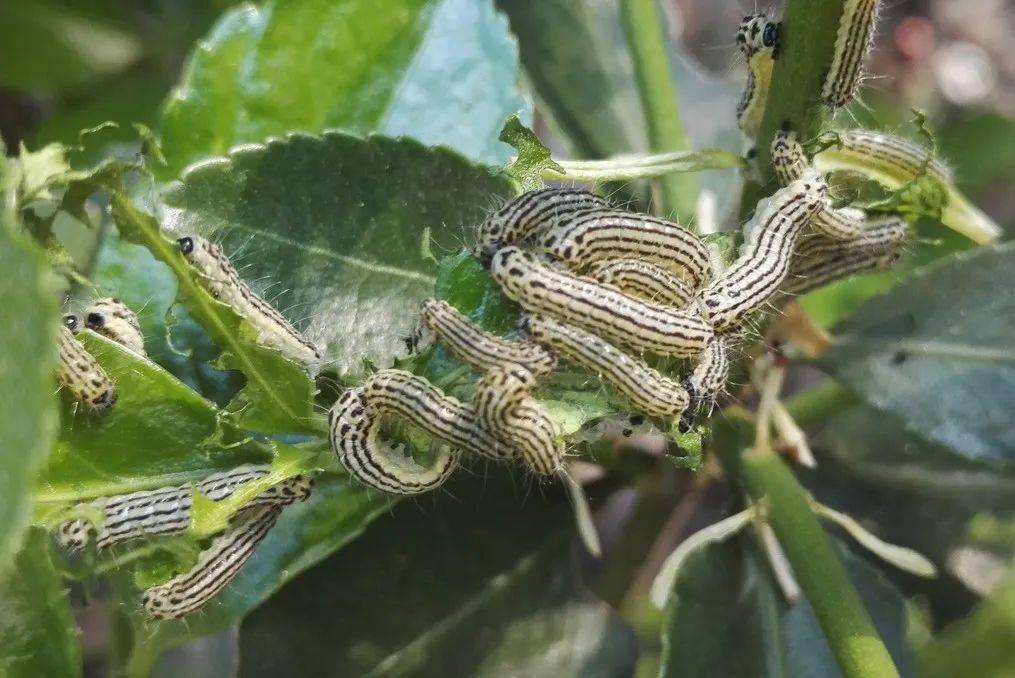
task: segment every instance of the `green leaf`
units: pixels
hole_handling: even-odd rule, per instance
[[[821,364],[874,406],[899,416],[909,428],[924,438],[950,447],[967,458],[1011,465],[1015,460],[1015,433],[1002,406],[1015,388],[1015,354],[1011,349],[1011,328],[1015,322],[1015,246],[979,249],[927,268],[886,294],[868,302],[839,327],[831,350],[824,357]]]
[[[186,164],[225,153],[234,146],[296,131],[318,133],[333,127],[360,134],[376,131],[391,135],[409,134],[428,144],[445,144],[476,160],[500,163],[509,152],[495,137],[505,117],[528,106],[517,92],[517,48],[489,0],[390,0],[381,4],[368,0],[325,1],[273,0],[259,10],[247,4],[226,14],[194,53],[180,86],[169,96],[163,116],[163,139],[170,166],[164,178],[175,176]]]
[[[81,675],[82,668],[76,629],[63,583],[50,557],[48,536],[40,530],[33,530],[29,535],[22,550],[17,556],[15,569],[0,578],[0,673],[8,678],[34,678],[38,676],[72,677]]]
[[[257,254],[239,262],[247,280],[267,279],[281,290],[274,304],[309,320],[309,336],[328,345],[328,357],[340,375],[361,372],[364,359],[385,367],[404,346],[400,339],[412,330],[419,300],[433,294],[436,266],[420,252],[424,230],[429,229],[431,245],[441,254],[460,249],[463,234],[471,231],[494,202],[512,193],[506,181],[448,151],[425,148],[413,140],[372,137],[366,140],[331,132],[321,137],[297,135],[239,149],[227,158],[195,167],[165,194],[167,224],[178,233],[193,232],[214,236],[228,254],[240,250]]]
[[[544,185],[542,174],[546,169],[564,174],[564,169],[551,159],[551,152],[532,131],[525,126],[516,114],[508,119],[500,133],[499,139],[509,144],[518,151],[517,157],[507,169],[507,173],[516,180],[523,191],[539,188]]]

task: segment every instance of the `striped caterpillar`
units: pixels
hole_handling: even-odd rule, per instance
[[[590,277],[598,282],[615,287],[625,293],[650,301],[677,308],[683,308],[694,298],[694,290],[680,278],[654,264],[637,259],[617,259],[610,261],[600,261],[591,265],[587,273]]]
[[[641,214],[634,214],[612,209],[584,210],[571,216],[549,232],[542,242],[542,248],[551,259],[563,262],[574,271],[579,271],[596,262],[619,259],[637,259],[653,263],[679,275],[686,276],[687,282],[695,289],[710,275],[710,262],[707,248],[694,234],[673,222]]]
[[[726,386],[729,370],[729,352],[734,339],[728,335],[722,335],[716,337],[708,344],[696,363],[691,375],[684,381],[684,387],[692,399],[699,403],[705,403],[712,404]]]
[[[269,466],[244,465],[228,471],[214,474],[193,485],[188,484],[101,498],[78,506],[101,511],[102,518],[98,527],[82,517],[61,523],[57,530],[57,541],[68,551],[80,551],[93,539],[99,550],[121,543],[146,536],[179,534],[187,530],[190,525],[194,490],[198,491],[209,499],[217,501],[227,498],[242,484],[265,476],[271,471]],[[263,505],[286,505],[306,499],[311,492],[311,479],[304,475],[296,475],[268,489],[242,509]]]
[[[279,351],[292,360],[303,365],[312,373],[316,372],[323,358],[323,350],[306,339],[272,306],[252,290],[240,277],[238,273],[218,246],[199,236],[189,235],[178,239],[180,249],[187,260],[199,273],[199,279],[213,297],[231,306],[236,313],[250,322],[257,330],[259,343]]]
[[[62,386],[68,390],[76,400],[95,410],[100,411],[107,409],[116,403],[117,395],[114,384],[95,359],[74,336],[72,330],[78,329],[78,320],[76,316],[66,315],[58,331],[58,378]]]
[[[736,41],[747,61],[748,73],[745,89],[737,106],[737,119],[738,125],[745,135],[751,138],[756,137],[763,117],[775,59],[778,51],[780,25],[774,22],[770,22],[765,14],[755,14],[744,17],[737,32]]]
[[[951,168],[925,148],[905,138],[899,136],[877,131],[855,129],[837,133],[837,144],[825,152],[836,154],[883,173],[903,183],[924,175],[930,176],[945,184],[954,183],[954,176]]]
[[[596,334],[606,340],[641,350],[669,356],[690,357],[701,351],[713,335],[712,327],[694,310],[678,310],[641,300],[562,271],[557,271],[538,261],[535,256],[516,247],[506,247],[497,252],[492,261],[491,274],[506,296],[520,304],[528,312],[548,315]]]
[[[864,60],[870,48],[879,5],[878,0],[848,0],[844,4],[843,11],[838,28],[831,65],[822,87],[822,99],[833,109],[845,106],[852,100],[859,85]]]
[[[486,266],[496,251],[505,246],[525,243],[550,228],[556,226],[563,216],[585,209],[608,208],[609,204],[606,200],[588,191],[562,188],[549,188],[524,193],[506,204],[484,221],[479,230],[479,238],[473,254]]]
[[[143,333],[137,316],[132,309],[118,299],[114,298],[101,298],[90,303],[85,311],[85,321],[86,327],[124,346],[130,350],[142,356],[146,356]]]

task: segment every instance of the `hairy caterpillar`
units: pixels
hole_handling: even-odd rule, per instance
[[[736,38],[737,44],[747,60],[748,72],[745,88],[737,107],[737,116],[738,126],[751,139],[757,135],[763,116],[779,41],[779,24],[769,21],[764,13],[745,16],[739,27]]]
[[[530,372],[517,366],[498,366],[487,371],[477,384],[474,399],[478,420],[484,429],[517,449],[521,457],[534,472],[545,476],[561,470],[564,450],[558,439],[559,433],[554,424],[530,394],[531,389],[535,386],[535,379]]]
[[[163,584],[147,589],[142,595],[142,605],[149,616],[158,619],[177,619],[197,610],[223,590],[237,575],[275,524],[282,511],[282,506],[270,505],[255,508],[241,520],[214,539],[209,547],[200,553],[196,565],[189,571],[174,578]]]
[[[696,362],[691,375],[684,381],[684,386],[691,398],[698,402],[713,402],[725,388],[729,370],[729,349],[734,340],[729,335],[715,337],[706,347]]]
[[[803,147],[798,140],[795,132],[785,128],[777,131],[771,145],[771,159],[773,172],[782,186],[786,186],[803,176],[810,169],[810,164]]]
[[[654,263],[675,273],[685,275],[693,288],[699,287],[710,271],[710,262],[707,248],[694,234],[673,222],[644,215],[609,209],[585,210],[570,217],[549,232],[542,242],[542,249],[553,259],[563,262],[576,272],[597,261],[621,259],[640,259]]]
[[[188,484],[101,498],[81,505],[101,511],[103,518],[97,528],[84,518],[78,518],[62,523],[57,530],[57,541],[68,551],[81,551],[92,537],[98,549],[104,549],[116,544],[146,536],[176,534],[185,531],[190,525],[194,489],[215,502],[227,498],[242,484],[266,475],[271,471],[269,466],[244,465],[228,471],[211,475],[192,486]],[[281,482],[263,492],[242,510],[259,505],[285,505],[306,499],[312,490],[310,476],[298,475]]]
[[[306,339],[272,306],[253,291],[240,277],[238,273],[218,246],[196,235],[180,237],[178,241],[182,253],[200,274],[199,278],[212,296],[229,305],[241,316],[248,320],[257,330],[259,343],[279,351],[289,358],[304,365],[313,373],[324,359],[322,349]]]
[[[711,284],[701,295],[702,303],[711,322],[717,331],[730,329],[741,324],[746,316],[756,310],[774,294],[787,275],[791,256],[797,237],[817,210],[821,208],[827,195],[827,186],[819,176],[811,173],[773,194],[766,206],[757,213],[751,230],[738,258],[721,277]]]
[[[659,417],[679,417],[690,403],[687,391],[676,382],[667,378],[640,360],[626,354],[611,344],[595,335],[545,316],[535,315],[526,319],[527,330],[533,339],[550,347],[568,359],[597,375],[630,400],[635,409],[650,416]]]
[[[831,65],[823,84],[822,98],[832,109],[844,106],[852,100],[858,87],[864,60],[870,48],[875,23],[878,10],[878,0],[848,0],[844,4],[843,11],[838,28]]]
[[[618,260],[596,262],[589,267],[588,274],[591,278],[606,285],[611,285],[628,294],[650,301],[678,308],[686,306],[694,296],[694,290],[680,278],[653,264],[636,259],[616,259]]]
[[[588,191],[563,188],[549,188],[524,193],[506,204],[486,219],[480,227],[478,241],[473,254],[486,265],[497,250],[505,246],[524,243],[547,229],[555,226],[563,216],[585,209],[609,207],[609,203],[604,199]]]
[[[101,298],[90,303],[85,311],[85,321],[86,327],[124,346],[139,355],[146,356],[143,333],[137,316],[132,309],[118,299],[114,298]]]
[[[695,309],[681,311],[638,299],[540,263],[533,255],[515,247],[505,247],[494,256],[491,267],[491,274],[506,296],[518,303],[528,312],[545,314],[577,326],[603,338],[632,348],[669,356],[690,357],[701,351],[714,334],[712,328]]]
[[[73,335],[71,331],[78,328],[77,316],[69,315],[64,317],[63,322],[58,331],[58,378],[61,384],[79,401],[96,410],[105,410],[117,402],[117,394],[113,382],[95,359]]]
[[[952,169],[941,160],[935,157],[925,148],[908,139],[887,133],[868,130],[849,130],[838,133],[838,144],[827,152],[833,152],[885,173],[903,182],[909,181],[925,174],[947,184],[955,183]]]
[[[530,342],[511,341],[480,329],[465,315],[444,300],[426,299],[421,303],[420,325],[411,342],[414,349],[419,350],[422,344],[428,343],[424,336],[427,332],[431,333],[457,358],[476,369],[481,370],[508,364],[521,366],[535,376],[549,374],[554,368],[556,362],[554,356],[538,345]]]

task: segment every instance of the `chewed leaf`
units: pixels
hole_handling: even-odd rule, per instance
[[[539,139],[534,132],[524,125],[517,114],[508,118],[498,138],[516,148],[517,156],[507,168],[507,173],[515,179],[523,191],[539,188],[543,185],[542,175],[546,170],[564,174],[564,169],[551,158],[551,151]]]

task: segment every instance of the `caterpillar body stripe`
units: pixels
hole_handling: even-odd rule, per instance
[[[199,236],[189,235],[178,239],[181,251],[190,264],[200,273],[199,279],[212,296],[230,306],[241,316],[248,320],[258,332],[258,342],[265,346],[278,350],[290,359],[302,364],[313,373],[323,360],[323,349],[309,341],[270,304],[257,294],[245,283],[219,246]]]
[[[902,218],[892,214],[868,219],[866,227],[859,237],[845,241],[814,235],[801,239],[794,254],[795,258],[806,259],[812,257],[820,257],[833,256],[851,250],[861,251],[868,250],[886,249],[902,245],[905,241],[908,233],[908,223]]]
[[[759,308],[776,292],[788,273],[791,255],[798,236],[817,210],[821,208],[827,195],[827,186],[817,174],[809,174],[774,193],[764,208],[760,209],[740,255],[723,275],[709,286],[702,294],[702,304],[714,329],[723,331],[740,325],[747,316]]]
[[[773,172],[782,186],[786,186],[798,179],[802,178],[810,168],[810,162],[794,131],[786,129],[780,129],[775,133],[771,146],[771,159]]]
[[[558,224],[563,217],[584,209],[610,207],[607,200],[588,191],[563,188],[549,188],[524,193],[506,204],[486,219],[480,227],[478,241],[473,254],[486,265],[497,250],[505,246],[524,243]]]
[[[697,310],[677,310],[630,296],[568,273],[555,270],[537,260],[535,256],[516,247],[502,248],[494,257],[491,266],[491,274],[506,296],[531,313],[548,315],[591,332],[607,340],[638,350],[669,356],[690,357],[701,351],[713,335],[713,329]]]
[[[732,338],[728,336],[717,336],[708,344],[695,364],[691,375],[685,380],[684,385],[691,398],[700,403],[713,403],[726,386],[730,364],[729,353]]]
[[[191,570],[176,577],[163,584],[147,589],[142,596],[142,606],[150,617],[158,619],[176,619],[198,610],[223,590],[233,580],[277,522],[282,510],[281,506],[270,505],[258,507],[252,511],[239,522],[214,539],[209,547],[200,553],[197,563]]]
[[[569,360],[597,375],[626,397],[637,411],[653,417],[679,417],[689,405],[689,394],[680,384],[664,376],[640,360],[629,355],[594,334],[542,315],[533,315],[526,319],[526,327],[533,339],[550,347]]]
[[[859,85],[864,60],[870,48],[879,5],[878,0],[847,0],[844,5],[837,32],[831,65],[822,86],[822,98],[832,109],[846,106],[854,97]]]
[[[895,135],[876,131],[855,129],[838,133],[838,145],[830,149],[863,165],[871,166],[903,182],[909,181],[924,174],[932,177],[946,184],[954,184],[954,176],[952,170],[945,162],[933,156],[927,149],[908,139]]]
[[[531,395],[530,391],[536,384],[532,374],[520,367],[498,366],[487,371],[477,384],[473,402],[476,409],[478,420],[485,429],[508,444],[517,448],[519,455],[532,471],[542,475],[550,475],[562,469],[564,451],[557,428]]]
[[[736,41],[747,61],[748,73],[745,88],[737,107],[737,119],[739,128],[749,137],[756,137],[763,117],[778,47],[779,35],[779,24],[769,21],[764,13],[744,17],[737,32]]]
[[[589,277],[605,285],[611,285],[628,294],[650,301],[681,309],[688,304],[694,296],[694,289],[677,276],[651,263],[636,259],[618,259],[611,261],[599,261],[590,266],[588,272]]]
[[[209,476],[194,485],[187,484],[102,498],[82,504],[102,512],[103,516],[100,527],[93,526],[87,519],[78,518],[62,523],[57,530],[57,540],[66,549],[73,552],[83,549],[93,537],[99,550],[127,541],[148,536],[177,534],[186,531],[190,525],[194,489],[215,502],[229,497],[240,485],[265,476],[270,472],[270,466],[246,465],[234,469]],[[245,506],[242,511],[261,505],[286,505],[306,499],[311,492],[312,482],[309,476],[297,475],[272,486]]]
[[[841,241],[829,240],[822,245],[817,253],[794,257],[790,273],[780,291],[788,295],[799,295],[828,284],[859,274],[889,269],[901,259],[904,240],[882,247],[859,246]]]
[[[445,301],[436,299],[426,299],[421,303],[420,327],[413,340],[418,351],[420,344],[424,343],[423,336],[426,332],[432,333],[456,358],[478,370],[483,370],[504,365],[519,365],[535,376],[548,374],[553,371],[556,362],[554,356],[537,344],[505,339],[479,328],[464,314]]]
[[[611,209],[585,210],[571,216],[559,226],[551,230],[542,241],[542,248],[547,255],[566,264],[571,270],[580,271],[594,262],[619,259],[639,259],[656,264],[679,275],[684,275],[693,288],[698,288],[710,273],[710,262],[707,248],[693,233],[673,222],[663,219]]]
[[[101,411],[110,407],[118,400],[114,384],[105,371],[94,358],[74,336],[71,330],[77,328],[78,322],[76,316],[66,316],[58,331],[58,362],[57,375],[60,382],[76,399],[92,409]]]
[[[130,350],[142,356],[146,356],[143,333],[137,315],[128,306],[118,299],[114,298],[102,298],[92,301],[85,310],[84,314],[86,327],[124,346]]]

